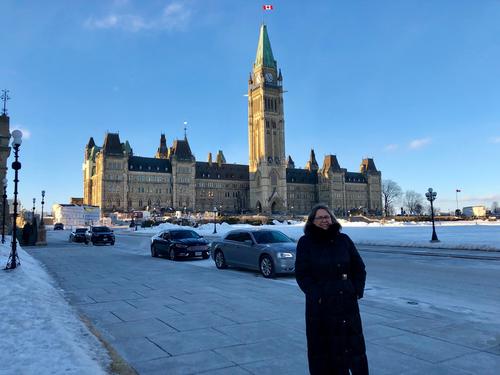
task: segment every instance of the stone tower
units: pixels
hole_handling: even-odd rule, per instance
[[[286,211],[287,203],[286,176],[285,136],[284,121],[282,75],[273,56],[266,25],[261,25],[255,62],[249,79],[248,96],[249,161],[250,195],[250,210],[267,213],[282,212]]]

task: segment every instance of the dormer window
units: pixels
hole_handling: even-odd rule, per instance
[[[139,168],[139,170],[142,170],[142,165],[140,165]]]

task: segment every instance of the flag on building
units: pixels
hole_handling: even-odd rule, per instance
[[[273,10],[273,5],[263,5],[263,10]]]
[[[462,192],[461,191],[460,189],[456,189],[457,194],[458,192]]]

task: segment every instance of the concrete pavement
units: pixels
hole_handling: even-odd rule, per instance
[[[174,262],[145,255],[120,252],[120,247],[64,246],[49,248],[27,249],[31,254],[44,263],[49,271],[59,283],[69,301],[92,322],[105,340],[140,374],[307,374],[303,295],[297,286],[265,279],[253,272],[196,267],[188,261]],[[397,306],[382,300],[371,299],[368,292],[367,297],[360,301],[371,374],[436,375],[496,374],[500,364],[500,326],[497,321],[470,321],[466,313],[454,313],[417,305]]]

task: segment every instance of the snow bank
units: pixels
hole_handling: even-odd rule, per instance
[[[0,343],[0,353],[1,373],[10,374],[86,374],[104,375],[109,361],[107,354],[98,341],[78,318],[73,310],[57,289],[52,279],[35,259],[18,246],[19,256],[22,262],[21,266],[13,270],[0,270],[0,332],[2,336]],[[5,268],[10,252],[10,238],[6,238],[6,244],[0,244],[0,266]]]

